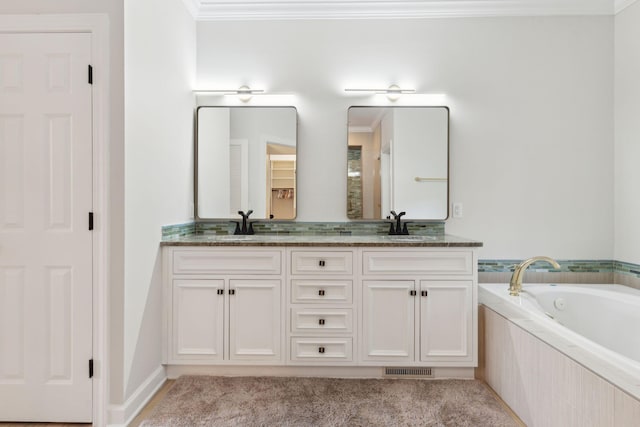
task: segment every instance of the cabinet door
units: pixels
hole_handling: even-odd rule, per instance
[[[364,361],[378,361],[401,362],[413,361],[414,343],[414,328],[415,298],[412,294],[415,288],[414,281],[363,281],[363,349],[362,356]]]
[[[230,305],[230,333],[229,337],[230,355],[230,360],[281,361],[281,336],[282,332],[281,321],[281,280],[247,280],[235,279],[230,281],[229,297]]]
[[[224,296],[220,293],[224,288],[224,280],[173,280],[172,354],[173,358],[179,360],[200,360],[215,361],[223,359],[224,324]]]
[[[420,302],[420,360],[424,362],[449,361],[472,361],[473,353],[472,312],[472,281],[421,281],[419,294]]]

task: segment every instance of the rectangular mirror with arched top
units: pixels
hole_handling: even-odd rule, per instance
[[[296,179],[297,113],[295,107],[234,107],[200,106],[196,112],[195,175],[194,192],[196,219],[213,219],[236,218],[239,211],[253,211],[252,219],[294,219],[296,215],[297,188]]]
[[[445,107],[395,107],[353,106],[348,111],[347,217],[353,220],[373,220],[386,218],[391,210],[407,212],[405,218],[425,220],[443,220],[448,218],[449,192],[449,109]]]

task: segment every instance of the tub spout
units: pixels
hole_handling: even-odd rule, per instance
[[[544,256],[536,256],[525,260],[516,266],[512,275],[510,282],[509,288],[509,292],[511,296],[518,296],[522,288],[522,282],[525,270],[533,263],[537,261],[543,261],[547,262],[557,269],[561,268],[557,262],[551,258]]]

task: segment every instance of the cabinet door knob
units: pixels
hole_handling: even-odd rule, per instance
[[[325,291],[323,290],[319,290],[318,293],[319,296],[323,296],[325,295]]]
[[[229,291],[229,295],[235,295],[235,291],[234,289],[230,289]]]
[[[410,290],[409,293],[411,296],[416,296],[417,293],[416,290]]]
[[[318,353],[325,353],[325,348],[323,347],[319,347],[318,351],[320,352]]]
[[[325,319],[319,319],[319,325],[324,325],[325,323]]]
[[[222,295],[224,294],[224,290],[222,289],[218,289],[217,292],[218,295]]]
[[[320,267],[324,267],[325,265],[325,260],[319,260],[319,265]]]
[[[421,294],[424,298],[425,297],[428,295],[428,291],[424,290],[422,292],[421,290]]]

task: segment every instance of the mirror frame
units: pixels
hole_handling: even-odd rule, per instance
[[[451,148],[450,139],[450,107],[443,105],[431,105],[427,106],[413,105],[405,105],[401,106],[389,105],[353,105],[348,107],[347,112],[347,138],[346,143],[347,159],[348,159],[349,141],[349,111],[352,108],[378,108],[401,109],[411,108],[430,109],[445,109],[447,117],[447,151],[447,163],[446,216],[443,218],[423,218],[405,217],[409,221],[444,221],[450,218],[450,205],[451,201],[450,196],[450,181],[451,173],[450,152]],[[348,217],[349,192],[347,187],[345,204],[347,220],[357,222],[385,221],[386,217],[378,219],[366,219],[364,218],[352,219]],[[347,161],[347,185],[348,187],[348,160]]]
[[[198,174],[199,170],[198,163],[198,113],[201,108],[249,108],[253,109],[258,108],[266,109],[275,108],[292,108],[295,113],[295,130],[296,154],[298,147],[298,118],[297,107],[288,105],[254,106],[243,105],[241,106],[235,105],[198,105],[194,110],[194,126],[193,130],[194,134],[193,143],[194,154],[193,159],[194,159],[193,182],[194,211],[193,216],[195,222],[224,221],[231,221],[238,220],[238,217],[200,217],[198,213]],[[287,219],[281,219],[259,218],[255,217],[255,221],[263,221],[286,222],[295,221],[297,218]],[[295,181],[298,182],[298,170],[297,153],[296,160]],[[296,206],[297,204],[297,193],[296,195]],[[297,205],[296,210],[297,213]]]

